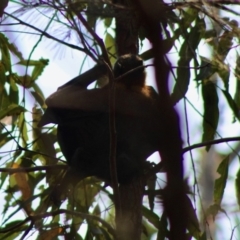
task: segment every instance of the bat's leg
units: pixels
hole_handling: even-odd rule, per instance
[[[51,198],[55,205],[58,206],[64,201],[69,194],[71,194],[70,190],[74,188],[77,184],[87,176],[84,171],[81,170],[81,167],[78,166],[77,168],[72,166],[70,166],[63,177],[57,185],[55,185],[51,193]],[[78,159],[78,163],[79,161],[81,166],[81,159],[79,159],[80,155],[79,153],[82,151],[80,147],[79,149],[77,149],[72,160],[72,162],[75,162],[76,156]],[[71,185],[72,187],[72,188],[70,187]]]

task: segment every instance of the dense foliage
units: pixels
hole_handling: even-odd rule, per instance
[[[103,56],[107,54],[112,64],[116,60],[115,31],[115,16],[134,14],[139,17],[131,1],[123,1],[121,6],[118,1],[66,1],[44,0],[23,1],[11,0],[8,5],[0,3],[0,12],[4,11],[1,21],[0,46],[1,55],[0,68],[0,154],[1,220],[0,239],[113,239],[115,235],[114,211],[112,189],[93,177],[81,181],[72,195],[58,208],[49,196],[52,188],[58,182],[66,168],[65,160],[57,143],[55,126],[51,124],[40,129],[37,124],[46,108],[45,102],[44,87],[38,85],[38,81],[44,81],[46,88],[49,80],[42,73],[52,66],[49,53],[55,54],[70,48],[72,54],[83,53],[77,65],[80,71],[94,65]],[[189,223],[188,229],[189,239],[239,239],[240,173],[238,159],[239,146],[240,71],[238,65],[240,61],[239,52],[239,5],[232,1],[186,2],[164,2],[152,1],[160,8],[164,9],[164,18],[159,17],[163,34],[163,43],[166,60],[171,68],[170,80],[171,98],[174,105],[178,109],[181,120],[186,186]],[[169,226],[162,204],[162,190],[165,185],[165,173],[153,173],[146,188],[142,209],[143,216],[142,229],[142,239],[165,239],[168,235]],[[143,25],[139,29],[139,45],[141,57],[150,63],[154,54],[148,41],[147,27]],[[36,60],[34,56],[37,49],[41,49],[42,55]],[[29,44],[25,50],[20,41],[27,41],[32,38]],[[148,69],[151,77],[152,64],[148,64]],[[54,86],[58,88],[59,84],[54,78]],[[216,148],[215,143],[222,143]],[[71,65],[68,72],[72,72]],[[101,78],[97,84],[101,85]]]

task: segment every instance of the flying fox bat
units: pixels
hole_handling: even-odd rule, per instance
[[[107,74],[107,68],[103,65],[98,65],[91,70],[75,78],[64,85],[58,88],[59,89],[45,100],[48,107],[39,124],[41,126],[50,123],[58,124],[58,131],[57,136],[59,144],[70,168],[66,175],[76,182],[88,176],[95,176],[107,182],[111,182],[109,155],[111,144],[109,125],[109,91],[114,91],[114,104],[116,139],[116,168],[118,183],[123,184],[128,183],[133,178],[143,173],[145,160],[153,153],[158,150],[162,140],[161,132],[161,108],[159,108],[159,101],[158,95],[152,87],[146,86],[145,81],[146,75],[142,60],[139,56],[128,54],[119,58],[116,62],[113,70],[114,78],[114,88],[109,84],[101,88],[87,89],[87,86],[94,81],[101,75]]]

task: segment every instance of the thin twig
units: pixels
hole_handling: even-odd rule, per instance
[[[22,172],[27,172],[42,171],[46,171],[52,169],[65,169],[69,167],[66,165],[46,165],[48,166],[44,166],[28,167],[12,168],[0,168],[0,172],[6,172],[10,174]]]
[[[71,48],[74,49],[81,51],[87,54],[87,51],[83,48],[77,46],[63,41],[47,33],[36,27],[21,20],[13,15],[6,12],[3,13],[10,17],[14,19],[19,22],[19,23],[28,27],[35,30],[36,31],[40,33],[47,38],[51,39],[55,41]]]
[[[187,153],[186,152],[196,148],[204,147],[216,144],[232,141],[240,141],[240,137],[228,137],[230,138],[225,138],[213,140],[205,142],[192,145],[185,148],[183,148],[183,153]]]

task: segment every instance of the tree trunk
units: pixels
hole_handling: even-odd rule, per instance
[[[157,5],[157,0],[151,0],[147,5],[145,0],[135,0],[139,7],[148,33],[148,37],[152,44],[154,56],[154,60],[156,81],[158,87],[160,100],[159,106],[165,114],[162,116],[161,123],[163,126],[164,132],[163,130],[164,141],[159,148],[161,158],[167,173],[167,185],[164,190],[163,199],[163,205],[170,223],[170,227],[169,240],[183,240],[187,239],[186,232],[188,219],[187,214],[186,195],[184,187],[184,183],[182,147],[181,131],[179,125],[179,118],[177,113],[173,106],[168,87],[168,78],[170,66],[166,64],[162,40],[163,40],[160,22],[165,20],[166,15],[165,13],[164,4]]]
[[[140,178],[136,178],[130,183],[126,185],[121,185],[119,188],[119,203],[115,204],[116,215],[115,222],[116,222],[117,240],[141,240],[142,224],[142,202],[144,186],[143,180]],[[131,1],[123,0],[114,0],[114,3],[121,5],[127,8],[122,10],[121,9],[117,10],[116,15],[116,43],[117,55],[119,56],[130,53],[138,55],[138,34],[140,25],[137,11],[134,10],[134,7]]]
[[[141,239],[142,225],[142,200],[144,187],[144,183],[142,178],[135,178],[130,184],[126,185],[122,185],[119,187],[120,197],[120,206],[116,206],[116,224],[117,240],[137,240]]]

